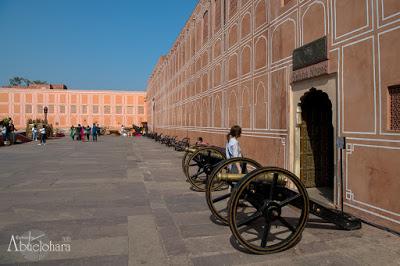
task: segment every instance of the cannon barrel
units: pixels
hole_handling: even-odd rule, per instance
[[[183,150],[186,152],[193,153],[196,151],[197,151],[197,149],[189,147],[187,147]]]
[[[233,182],[237,182],[241,180],[245,175],[245,174],[224,173],[223,173],[224,174],[220,173],[218,174],[217,175],[217,180],[222,181]],[[254,179],[257,181],[266,181],[272,183],[274,175],[272,174],[260,174]],[[277,181],[277,185],[281,186],[285,186],[287,182],[286,178],[278,175]]]

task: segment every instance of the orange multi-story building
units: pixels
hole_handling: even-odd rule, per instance
[[[89,125],[93,123],[97,123],[105,127],[114,128],[118,128],[122,125],[131,126],[134,124],[139,125],[146,120],[145,92],[141,91],[87,90],[68,90],[65,85],[49,84],[43,85],[32,85],[28,87],[4,87],[0,88],[0,119],[6,117],[11,117],[17,129],[24,129],[29,119],[44,119],[44,107],[48,107],[48,112],[47,116],[48,122],[56,128],[68,128],[72,125],[82,124]]]
[[[310,190],[316,189],[328,199],[330,205],[340,208],[374,223],[380,224],[400,232],[400,50],[400,0],[200,0],[168,54],[160,58],[149,80],[147,90],[149,128],[169,135],[188,136],[193,139],[201,135],[207,142],[223,147],[230,125],[239,124],[244,128],[241,143],[243,154],[259,161],[264,165],[280,166],[296,173]]]

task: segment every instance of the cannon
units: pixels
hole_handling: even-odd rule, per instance
[[[190,139],[186,137],[181,140],[176,142],[174,146],[174,149],[177,151],[183,151],[190,146]]]
[[[257,162],[248,158],[232,158],[219,163],[208,177],[206,185],[206,201],[215,219],[221,224],[228,225],[234,237],[240,245],[251,252],[258,254],[268,254],[282,251],[296,244],[300,239],[307,222],[309,213],[313,214],[335,224],[338,228],[346,230],[353,230],[361,228],[361,221],[343,212],[326,207],[310,198],[304,185],[296,175],[287,170],[276,167],[263,167]]]
[[[226,159],[225,153],[223,149],[218,147],[212,146],[194,146],[185,149],[185,154],[182,160],[182,167],[188,182],[192,185],[193,189],[200,191],[205,191],[207,181],[208,177],[212,172],[215,167],[221,162]]]

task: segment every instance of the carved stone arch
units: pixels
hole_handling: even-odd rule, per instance
[[[266,23],[267,19],[266,5],[265,0],[259,0],[255,8],[255,28],[259,28],[261,26]]]
[[[209,117],[211,113],[209,99],[209,97],[204,97],[202,101],[202,112],[203,116],[201,122],[201,126],[204,127],[208,127],[209,125]]]
[[[228,102],[228,127],[238,124],[238,106],[239,108],[238,102],[237,95],[234,89],[229,93]]]
[[[213,4],[213,8],[214,12],[213,11],[214,17],[213,21],[214,23],[214,33],[215,33],[221,29],[222,19],[221,13],[222,9],[222,1],[224,0],[214,0]]]
[[[241,23],[241,37],[242,39],[250,34],[251,30],[251,15],[248,11],[242,18]]]
[[[272,62],[276,62],[283,59],[287,58],[291,56],[293,51],[296,47],[296,22],[292,19],[288,19],[283,22],[275,27],[272,34],[272,41],[271,39],[272,47]]]
[[[241,97],[241,108],[240,112],[241,120],[241,126],[244,128],[251,128],[251,123],[252,97],[251,89],[246,86],[244,86],[243,88],[242,86]]]
[[[247,45],[242,49],[241,54],[241,75],[245,75],[249,73],[250,73],[251,69],[252,56],[251,49],[250,45]]]
[[[220,98],[219,95],[216,95],[213,102],[213,126],[216,127],[221,127],[222,125],[222,103]]]
[[[228,66],[228,80],[232,80],[236,78],[237,78],[238,74],[238,57],[236,53],[234,53],[229,57]]]
[[[202,79],[202,92],[207,91],[208,89],[208,74],[206,71],[204,74],[203,72]]]
[[[214,59],[220,56],[222,51],[221,47],[222,43],[221,39],[220,38],[216,40],[213,47],[213,57]]]
[[[201,123],[201,104],[200,100],[198,101],[196,101],[195,108],[195,121],[194,126],[196,127],[200,127]]]
[[[266,119],[266,115],[267,111],[266,106],[266,99],[265,94],[266,96],[266,90],[265,86],[263,82],[259,82],[256,87],[255,94],[255,103],[254,108],[255,112],[254,117],[255,124],[255,128],[260,129],[265,129],[267,128]]]
[[[239,25],[235,24],[229,29],[228,38],[228,43],[229,47],[231,47],[235,45],[238,41],[238,26]]]
[[[320,1],[315,1],[309,5],[304,12],[301,18],[302,26],[302,39],[301,37],[302,44],[305,44],[311,42],[324,36],[327,34],[327,21],[325,4]]]
[[[203,13],[203,44],[207,42],[209,38],[209,11],[207,10],[206,9]]]
[[[214,83],[214,87],[221,85],[222,77],[222,68],[221,64],[216,64],[218,65],[215,65],[213,73]]]

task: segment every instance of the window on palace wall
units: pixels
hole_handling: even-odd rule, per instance
[[[133,110],[134,110],[133,106],[127,106],[127,114],[133,114]]]
[[[107,105],[105,106],[104,107],[104,114],[110,114],[111,112],[111,107]]]
[[[71,105],[70,109],[71,107],[71,113],[77,113],[77,109],[76,105]]]
[[[48,113],[54,113],[54,105],[48,105]]]
[[[391,86],[389,87],[390,107],[390,128],[391,130],[400,131],[400,85],[395,85],[397,86]]]
[[[95,105],[93,107],[93,113],[95,114],[99,113],[99,106]]]
[[[32,113],[32,105],[28,104],[26,104],[25,107],[25,113]]]
[[[37,113],[43,113],[43,105],[37,105]]]
[[[82,114],[87,114],[87,105],[83,105],[82,104],[81,109]]]
[[[59,107],[60,113],[64,114],[65,112],[65,106],[64,105],[60,105]]]
[[[122,106],[116,106],[116,114],[122,114]]]
[[[144,114],[144,106],[138,106],[138,113],[139,115]]]

